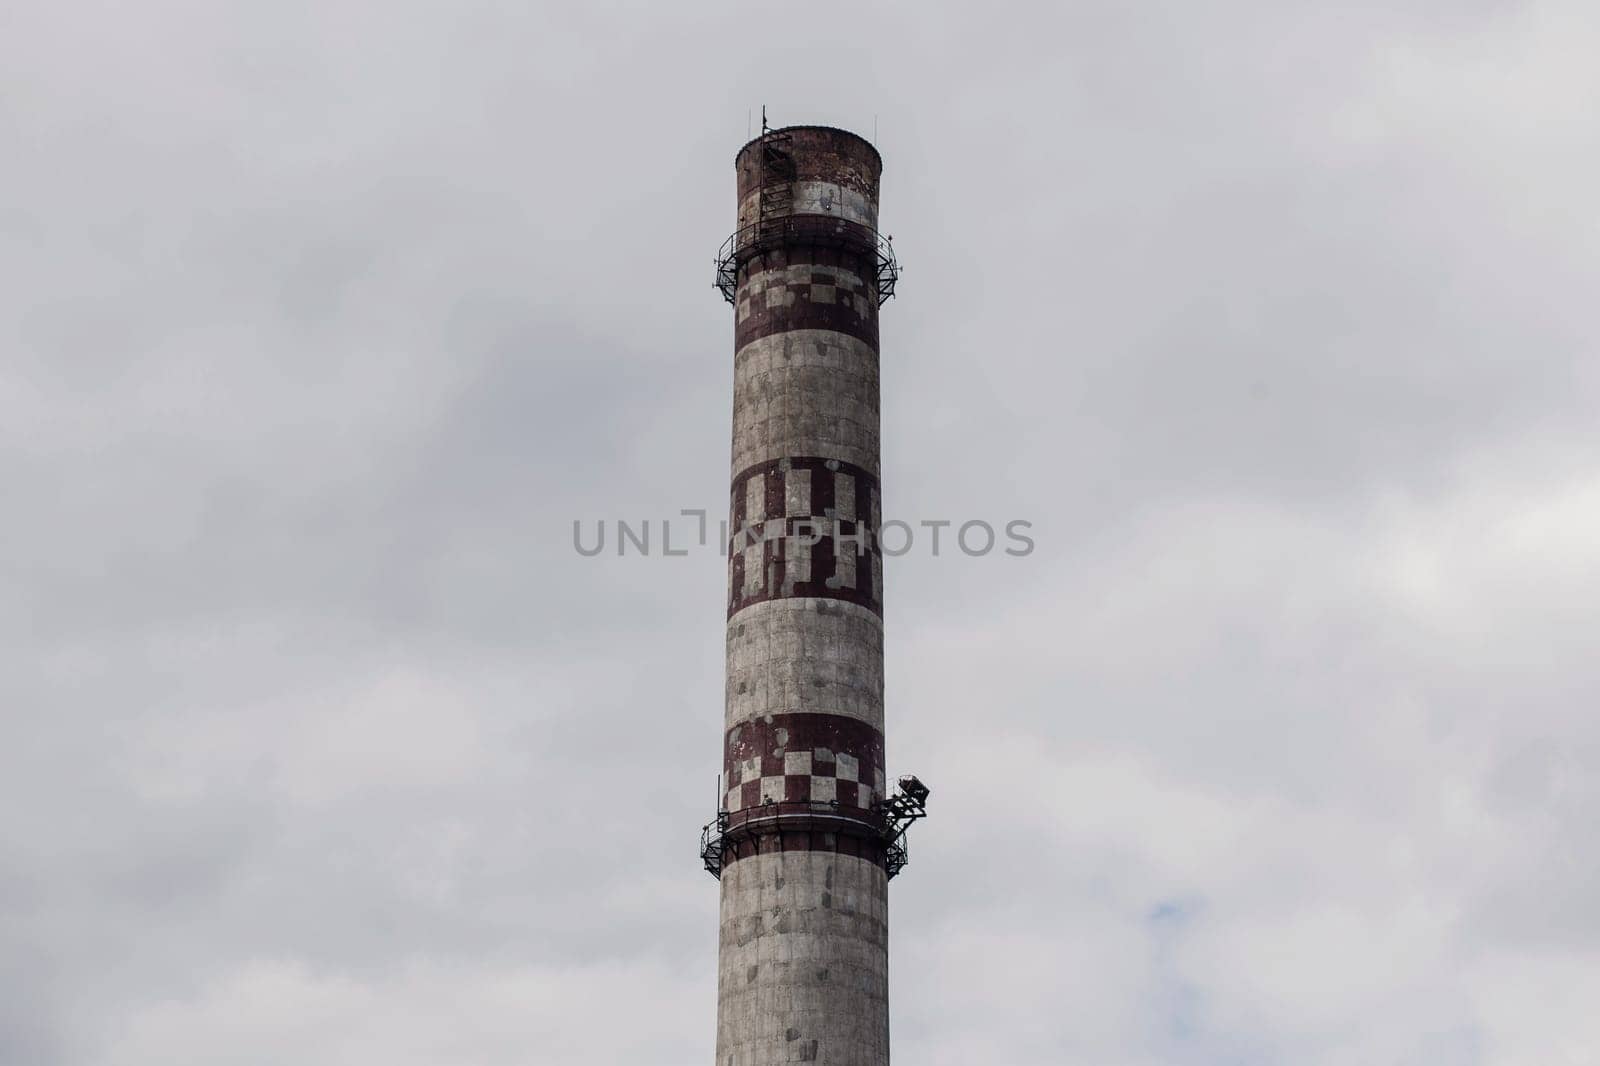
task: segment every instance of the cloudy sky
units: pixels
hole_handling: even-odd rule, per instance
[[[732,326],[709,269],[734,215],[733,157],[754,115],[875,132],[886,161],[882,214],[907,270],[883,327],[885,504],[902,520],[1030,520],[1038,548],[1026,559],[916,550],[888,564],[889,768],[928,780],[934,809],[891,896],[896,1060],[933,1066],[1592,1066],[1600,1043],[1600,715],[1600,371],[1595,363],[1600,15],[1586,0],[1356,3],[754,4],[17,1],[0,12],[0,489],[0,1066],[704,1066],[714,1044],[716,888],[694,857],[720,768],[723,565],[712,549],[673,558],[575,554],[571,524],[722,508],[727,482]]]

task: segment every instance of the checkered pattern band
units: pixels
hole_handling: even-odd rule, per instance
[[[731,814],[766,807],[778,813],[792,804],[854,816],[870,811],[885,793],[884,742],[881,731],[855,718],[829,714],[803,713],[772,715],[742,723],[728,731],[725,738],[725,809]]]
[[[875,532],[882,520],[878,478],[862,468],[842,461],[816,457],[793,457],[755,465],[734,475],[731,497],[732,536],[729,547],[729,617],[749,605],[777,598],[814,597],[849,601],[882,615],[882,556]]]
[[[877,295],[874,268],[872,257],[841,250],[803,247],[773,250],[745,265],[736,301],[736,349],[760,338],[797,329],[823,329],[844,333],[861,340],[876,352],[879,341]]]

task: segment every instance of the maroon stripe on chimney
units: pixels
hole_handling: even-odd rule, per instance
[[[861,858],[887,870],[887,847],[875,830],[847,831],[815,825],[800,827],[792,823],[780,825],[767,824],[730,827],[723,837],[721,867],[724,872],[734,862],[760,854],[806,851],[824,852]]]
[[[755,258],[741,270],[741,283],[736,296],[736,350],[756,339],[796,329],[825,329],[844,333],[863,341],[876,352],[879,342],[875,263],[872,257],[841,249],[802,246],[777,249]],[[803,267],[804,278],[790,279],[790,266]]]
[[[812,754],[812,775],[839,779],[838,756],[842,754],[854,760],[859,769],[849,781],[862,781],[869,785],[881,779],[885,766],[883,734],[879,729],[856,718],[834,714],[809,712],[767,715],[746,721],[727,730],[725,737],[725,770],[728,787],[746,783],[742,768],[759,757],[759,776],[785,775],[785,757],[792,752]]]

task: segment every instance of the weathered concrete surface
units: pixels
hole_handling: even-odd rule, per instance
[[[725,729],[768,715],[800,712],[829,713],[853,718],[883,730],[883,633],[881,620],[871,611],[853,604],[815,598],[774,599],[745,608],[731,620],[727,628]]]
[[[882,160],[875,147],[857,135],[831,127],[813,126],[792,126],[776,131],[788,139],[788,147],[795,165],[795,180],[800,183],[815,182],[834,185],[860,194],[876,215]],[[760,178],[760,138],[749,142],[741,148],[735,160],[739,200],[742,204],[756,191]]]
[[[794,851],[748,857],[733,864],[722,875],[717,1066],[773,1066],[784,1063],[813,1062],[830,1066],[881,1066],[888,1062],[887,941],[887,882],[883,868],[863,859],[821,851]]]
[[[875,230],[877,226],[876,202],[859,189],[833,181],[797,180],[790,183],[794,212],[828,215],[859,223]],[[739,224],[743,226],[756,220],[759,201],[757,191],[753,189],[740,201]]]
[[[879,471],[879,378],[877,354],[873,347],[854,337],[832,330],[796,329],[755,340],[741,348],[735,357],[732,467],[735,474],[759,462],[794,456],[822,456],[849,462],[877,475]]]

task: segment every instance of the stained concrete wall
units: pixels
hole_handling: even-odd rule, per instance
[[[858,189],[832,181],[798,180],[789,183],[795,213],[819,214],[842,218],[877,229],[876,200]],[[739,224],[743,226],[758,220],[758,194],[753,190],[740,201]]]
[[[882,161],[875,147],[861,137],[836,128],[816,126],[793,126],[781,130],[794,163],[797,209],[823,214],[853,212],[876,220]],[[744,218],[762,179],[760,140],[754,140],[743,146],[735,159],[741,222],[755,219],[754,211]],[[800,208],[799,203],[810,203],[810,208]]]
[[[743,346],[735,357],[732,466],[735,474],[762,461],[799,456],[818,456],[848,462],[877,475],[880,454],[879,376],[877,351],[867,343],[839,331],[800,328],[761,337]]]
[[[876,614],[862,606],[810,597],[771,600],[740,611],[729,623],[727,632],[725,729],[730,730],[749,720],[786,713],[827,713],[852,717],[881,731],[883,727],[883,624]]]
[[[872,861],[822,851],[789,851],[744,858],[727,869],[722,878],[717,1066],[763,1066],[809,1062],[839,1066],[883,1066],[889,1059],[887,983],[887,895],[884,869]]]

